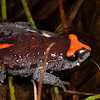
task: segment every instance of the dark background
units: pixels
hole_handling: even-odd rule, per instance
[[[71,33],[73,33],[72,32],[77,34],[84,40],[92,47],[92,53],[90,58],[82,64],[81,65],[77,70],[75,69],[72,70],[74,71],[65,71],[54,73],[55,75],[61,77],[59,78],[66,81],[70,81],[73,80],[73,79],[71,79],[72,74],[74,73],[74,82],[75,86],[77,91],[80,91],[94,93],[100,93],[100,72],[98,68],[90,59],[95,60],[99,66],[100,64],[100,0],[84,0],[81,4],[78,2],[83,0],[64,0],[63,1],[66,18],[66,22]],[[38,29],[42,29],[55,32],[58,34],[61,30],[62,32],[62,25],[60,28],[61,22],[58,5],[58,1],[56,0],[26,0],[30,10],[33,18]],[[14,77],[14,81],[15,91],[16,100],[33,100],[33,89],[31,81],[30,82],[31,78],[24,78]],[[7,0],[7,14],[8,20],[9,22],[22,21],[27,21],[27,20],[24,9],[23,8],[20,0],[14,1],[16,0]],[[6,78],[4,85],[1,87],[0,88],[0,100],[10,100],[10,97],[8,83]],[[52,100],[51,86],[43,85],[42,98],[44,100]],[[61,94],[62,96],[62,100],[73,100],[71,95],[63,93],[61,93],[63,91],[60,87],[59,90]],[[75,100],[82,100],[88,96],[80,96],[80,98],[78,99]],[[73,88],[70,86],[66,88],[71,90]],[[0,23],[1,21],[1,10],[0,12]],[[73,15],[75,12],[75,16]]]

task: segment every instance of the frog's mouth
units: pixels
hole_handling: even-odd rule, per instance
[[[64,64],[65,68],[64,66],[65,69],[70,69],[75,67],[76,66],[81,66],[79,65],[83,62],[90,56],[91,52],[90,50],[84,49],[79,49],[81,50],[77,51],[77,54],[78,56],[76,60],[72,61],[71,60],[67,61],[68,62]]]

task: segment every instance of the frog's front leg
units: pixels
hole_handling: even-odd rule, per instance
[[[63,85],[70,85],[70,83],[68,82],[62,81],[58,78],[60,77],[57,77],[49,73],[45,72],[44,71],[43,84],[48,84],[56,86],[61,87],[64,89],[62,90],[66,90],[65,86]],[[40,80],[42,69],[37,69],[33,74],[33,79],[37,81],[38,83]]]
[[[6,71],[3,64],[1,64],[0,67],[0,82],[3,83],[3,81],[6,77]],[[1,85],[1,84],[0,83],[0,85]]]

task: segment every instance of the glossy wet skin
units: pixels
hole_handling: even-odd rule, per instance
[[[11,70],[18,69],[16,70],[24,69],[26,67],[35,68],[41,66],[42,66],[45,53],[46,48],[53,42],[55,42],[55,45],[51,48],[47,64],[48,69],[50,70],[51,67],[51,70],[58,70],[69,69],[64,67],[65,66],[69,63],[68,65],[70,64],[70,66],[72,65],[72,67],[75,66],[71,64],[73,62],[76,62],[80,64],[82,62],[77,61],[79,57],[74,61],[70,59],[71,55],[70,57],[65,54],[70,51],[67,50],[70,50],[70,43],[71,43],[70,39],[66,36],[67,37],[62,36],[52,37],[54,38],[50,37],[50,38],[42,36],[36,35],[35,35],[32,33],[24,33],[22,34],[12,35],[8,37],[1,39],[0,44],[0,45],[4,45],[0,50],[0,60],[2,61],[6,68],[13,69]],[[88,56],[89,52],[89,51],[84,48],[80,48],[80,53],[79,50],[75,51],[76,53],[77,51],[78,55],[76,55],[81,57],[80,61],[82,58],[81,55],[83,56],[85,55],[84,51],[86,51]],[[86,58],[83,59],[84,61]],[[61,65],[65,64],[64,65],[64,66]],[[83,54],[84,52],[84,55],[82,55]],[[59,64],[59,68],[58,65],[58,64]],[[6,46],[7,44],[7,48]]]
[[[0,27],[3,31],[2,32],[0,31],[2,34],[0,34],[1,38],[0,39],[0,62],[2,63],[2,67],[8,71],[8,73],[15,75],[20,75],[18,76],[26,77],[33,74],[36,70],[40,70],[42,68],[43,64],[44,57],[46,48],[53,42],[55,42],[55,44],[51,49],[49,53],[48,60],[46,64],[46,70],[57,71],[65,70],[73,68],[76,66],[78,66],[89,57],[91,50],[92,49],[88,46],[84,44],[79,41],[76,35],[72,34],[68,36],[58,36],[50,32],[51,33],[43,31],[42,31],[39,33],[33,29],[32,30],[29,26],[22,25],[22,27],[19,23],[15,24],[11,24],[13,25],[6,23],[8,24],[1,25]],[[76,46],[74,48],[74,45],[78,45]],[[5,30],[2,29],[5,28]],[[9,30],[9,32],[6,31]],[[23,27],[25,26],[25,28]]]
[[[68,38],[69,37],[60,37],[50,38],[42,36],[34,36],[34,34],[30,33],[26,33],[28,34],[19,34],[12,36],[14,35],[5,38],[0,41],[1,45],[4,44],[13,44],[12,46],[5,48],[0,49],[0,54],[2,59],[1,59],[6,68],[9,68],[13,70],[15,69],[13,68],[18,69],[24,69],[25,67],[36,68],[42,66],[44,58],[46,48],[48,47],[50,43],[55,42],[55,45],[51,48],[48,60],[48,63],[53,62],[59,62],[60,59],[62,59],[62,57],[66,57],[66,52],[69,48],[70,39],[69,41]],[[51,68],[50,67],[52,68],[54,66],[47,67]],[[64,46],[62,45],[63,43],[64,45]],[[66,41],[67,43],[64,42]]]

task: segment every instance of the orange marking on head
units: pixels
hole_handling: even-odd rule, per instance
[[[5,69],[6,69],[4,65],[2,63],[2,67]]]
[[[33,36],[32,39],[35,39]]]
[[[35,45],[32,45],[31,48],[35,47]]]
[[[84,44],[79,41],[76,35],[72,34],[71,35],[70,33],[69,38],[71,41],[70,45],[70,49],[66,52],[66,56],[68,57],[72,56],[75,52],[83,47],[87,49],[87,50],[91,50],[91,48],[87,45]]]
[[[15,44],[0,44],[0,49],[7,48],[14,45]]]

